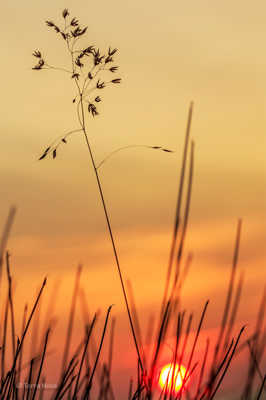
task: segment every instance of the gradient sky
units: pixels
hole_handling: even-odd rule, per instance
[[[17,284],[18,310],[27,301],[31,302],[38,286],[46,274],[52,283],[59,278],[62,282],[57,304],[61,314],[67,315],[64,299],[70,297],[77,263],[83,263],[83,285],[92,314],[98,307],[104,311],[111,304],[116,304],[114,312],[118,317],[117,332],[125,349],[129,345],[126,338],[128,329],[122,297],[102,209],[83,137],[78,135],[72,137],[66,146],[60,148],[56,160],[37,161],[41,153],[54,138],[78,126],[72,99],[75,93],[73,83],[65,74],[57,71],[33,71],[33,50],[40,49],[52,65],[65,66],[68,62],[62,41],[43,24],[48,19],[60,22],[62,9],[66,7],[88,28],[88,43],[104,50],[111,46],[119,49],[116,59],[122,84],[103,91],[99,117],[88,120],[89,137],[98,163],[115,148],[133,144],[160,145],[176,151],[170,154],[141,148],[123,150],[105,163],[100,172],[125,277],[131,280],[142,320],[160,304],[172,229],[187,114],[190,101],[195,103],[191,134],[195,142],[195,172],[189,229],[185,250],[194,252],[194,260],[184,292],[184,307],[190,309],[210,298],[212,303],[206,329],[215,329],[229,277],[237,219],[244,218],[239,268],[245,272],[245,286],[239,320],[253,322],[265,282],[266,184],[266,134],[265,102],[266,82],[265,22],[266,4],[262,1],[174,1],[126,1],[118,0],[97,2],[83,1],[17,1],[1,3],[1,109],[0,162],[1,198],[0,221],[3,226],[10,205],[15,204],[19,210],[8,246],[12,255],[12,267]]]

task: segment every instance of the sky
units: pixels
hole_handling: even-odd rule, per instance
[[[60,147],[56,159],[38,160],[42,152],[54,138],[76,128],[78,124],[73,99],[75,92],[73,81],[62,71],[33,71],[33,51],[39,49],[51,64],[62,67],[70,65],[61,39],[45,25],[45,19],[60,23],[62,10],[66,8],[87,27],[87,42],[107,52],[108,46],[120,49],[115,57],[122,83],[106,89],[101,93],[103,100],[99,106],[100,116],[88,118],[88,135],[97,163],[118,148],[130,145],[162,146],[174,151],[167,153],[140,147],[126,149],[114,155],[99,170],[124,275],[132,284],[143,327],[148,315],[155,314],[161,301],[172,232],[188,108],[192,100],[194,105],[191,135],[195,143],[195,169],[189,226],[185,247],[185,254],[192,250],[194,258],[184,290],[182,304],[198,316],[206,300],[210,298],[210,308],[205,328],[207,332],[214,332],[220,319],[231,267],[237,222],[242,217],[243,223],[238,270],[244,271],[245,281],[238,322],[253,324],[265,283],[265,258],[266,167],[265,154],[266,140],[265,93],[266,87],[265,18],[266,6],[264,1],[173,1],[126,1],[118,0],[97,2],[83,1],[15,1],[1,4],[1,82],[0,159],[1,199],[0,222],[3,227],[10,205],[16,205],[17,213],[8,245],[16,287],[16,304],[19,316],[25,302],[31,303],[44,276],[48,276],[47,292],[52,294],[53,286],[58,284],[57,314],[63,316],[54,339],[56,344],[64,333],[77,264],[83,264],[82,282],[91,314],[101,308],[101,325],[104,320],[104,314],[110,304],[116,304],[112,312],[117,317],[116,332],[121,364],[114,367],[115,383],[122,372],[129,379],[133,373],[134,347],[128,332],[128,323],[110,242],[93,170],[82,135],[73,135],[66,145]],[[78,324],[74,337],[78,340],[80,329]],[[117,388],[119,394],[126,388]]]

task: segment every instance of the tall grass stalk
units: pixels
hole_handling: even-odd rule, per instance
[[[61,143],[67,143],[66,137],[75,132],[82,131],[86,146],[88,150],[91,163],[95,176],[100,198],[104,213],[111,242],[116,265],[131,329],[142,372],[144,372],[143,364],[137,340],[127,295],[116,245],[102,185],[92,148],[88,136],[85,112],[85,104],[88,104],[88,110],[93,117],[99,114],[96,105],[102,100],[98,95],[92,102],[88,96],[93,89],[103,89],[107,84],[118,84],[122,80],[118,77],[107,82],[102,82],[98,79],[95,87],[91,88],[91,83],[98,77],[102,70],[108,70],[112,73],[116,72],[118,67],[108,67],[113,61],[113,56],[118,50],[109,48],[108,55],[101,55],[99,49],[97,50],[92,46],[79,50],[75,47],[80,38],[86,32],[87,28],[81,28],[78,21],[74,17],[70,22],[69,17],[69,13],[66,8],[62,13],[64,21],[64,27],[60,28],[51,21],[46,21],[48,26],[55,29],[56,32],[61,34],[64,40],[71,59],[71,65],[70,69],[54,67],[49,64],[44,60],[40,51],[36,50],[33,54],[38,60],[38,64],[33,67],[34,70],[49,69],[55,69],[62,70],[70,74],[75,83],[77,94],[73,100],[73,103],[77,103],[77,115],[81,130],[80,128],[69,132],[60,139],[58,144],[54,145],[54,141],[45,151],[41,156],[40,160],[45,158],[51,151],[54,159],[56,157],[58,148]],[[93,59],[93,64],[86,76],[83,75],[84,59],[91,55]],[[162,150],[168,151],[166,148]]]
[[[187,161],[188,150],[193,111],[193,102],[191,102],[189,109],[187,123],[183,153],[182,164],[180,172],[179,186],[176,207],[176,211],[173,231],[171,244],[169,256],[168,267],[166,275],[166,281],[163,296],[161,311],[161,315],[163,315],[167,300],[170,283],[174,260],[177,242],[177,236],[180,224],[183,193],[184,184]]]

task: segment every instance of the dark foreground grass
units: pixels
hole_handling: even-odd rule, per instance
[[[205,303],[198,321],[196,330],[192,332],[193,315],[180,308],[181,285],[177,285],[177,290],[172,292],[162,311],[158,309],[158,326],[151,324],[149,328],[149,337],[155,337],[152,354],[147,354],[142,340],[143,334],[134,300],[134,296],[130,284],[128,290],[132,317],[144,370],[143,373],[137,358],[136,380],[129,377],[128,399],[168,399],[192,399],[197,400],[222,398],[224,378],[230,373],[232,361],[244,350],[247,356],[245,360],[247,374],[232,398],[241,400],[263,399],[266,393],[265,374],[261,368],[266,341],[266,334],[264,324],[264,316],[266,299],[264,294],[257,315],[257,319],[253,333],[247,338],[244,325],[235,336],[233,335],[242,284],[242,276],[236,283],[237,257],[239,249],[241,222],[239,221],[237,228],[235,248],[233,256],[232,269],[227,294],[216,343],[207,338],[205,348],[200,352],[196,352],[208,308],[209,300]],[[14,296],[9,253],[5,252],[1,265],[6,271],[2,276],[2,280],[6,278],[7,285],[6,301],[2,302],[4,307],[1,324],[1,372],[0,399],[116,399],[120,389],[113,386],[111,378],[115,320],[110,318],[112,305],[107,311],[101,335],[95,339],[95,327],[98,322],[97,312],[89,321],[88,313],[84,321],[84,335],[74,351],[71,339],[74,323],[74,315],[78,308],[79,286],[81,267],[78,267],[73,292],[62,357],[61,374],[53,390],[46,390],[46,374],[49,367],[49,344],[52,322],[48,317],[40,348],[32,356],[25,353],[24,346],[25,341],[29,341],[38,316],[41,299],[46,286],[46,278],[42,283],[32,308],[23,312],[21,330],[15,326]],[[179,391],[175,392],[173,379],[168,389],[158,392],[158,367],[166,339],[174,336],[172,360],[168,360],[175,365],[186,365],[186,371],[182,378],[182,385]],[[111,324],[108,356],[103,359],[102,348],[106,337],[108,324]],[[8,238],[4,229],[4,241]],[[89,347],[92,351],[89,357]]]

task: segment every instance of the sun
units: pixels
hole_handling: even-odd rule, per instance
[[[170,392],[171,390],[176,393],[181,389],[186,372],[186,368],[182,365],[175,364],[175,369],[173,363],[165,365],[162,369],[161,368],[159,379],[159,385],[161,389],[167,392]],[[174,369],[174,374],[173,372]]]

